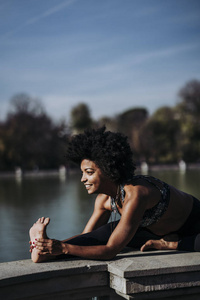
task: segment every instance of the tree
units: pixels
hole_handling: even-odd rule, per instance
[[[187,113],[191,114],[199,120],[200,110],[200,81],[196,80],[193,80],[186,83],[184,87],[180,89],[179,93],[180,101],[179,105],[181,109]]]
[[[179,94],[179,101],[176,107],[177,118],[178,118],[180,123],[181,129],[181,133],[182,133],[180,141],[180,146],[182,153],[182,158],[187,162],[194,162],[199,160],[200,156],[200,81],[196,80],[193,80],[186,83],[184,87],[180,89]]]
[[[131,109],[126,111],[118,116],[117,120],[118,122],[118,130],[123,133],[128,137],[131,147],[134,151],[135,157],[135,159],[142,160],[141,147],[141,138],[140,131],[143,125],[144,125],[148,118],[148,112],[146,108],[133,108]]]
[[[30,96],[24,93],[20,93],[13,96],[10,101],[11,106],[11,110],[13,107],[13,112],[15,113],[22,112],[27,113],[31,113],[35,115],[37,115],[41,113],[43,113],[44,109],[39,99],[30,97]]]
[[[141,150],[144,154],[145,160],[154,163],[164,163],[175,162],[181,158],[178,149],[178,145],[180,130],[179,122],[176,118],[176,113],[174,109],[169,107],[161,107],[152,115],[146,123],[141,130]]]
[[[102,117],[98,120],[97,125],[97,127],[100,127],[105,126],[106,128],[106,130],[111,131],[117,131],[117,120],[114,118],[109,117],[105,116],[103,117]]]
[[[85,130],[86,128],[91,127],[92,123],[92,119],[91,118],[89,109],[87,105],[83,103],[80,103],[72,109],[71,114],[71,125],[73,129],[74,133],[79,133]]]
[[[14,169],[17,165],[24,169],[45,168],[57,168],[59,164],[64,163],[64,152],[62,143],[66,140],[66,136],[60,134],[63,130],[64,126],[63,124],[55,125],[50,118],[44,111],[39,103],[39,102],[24,94],[20,94],[11,99],[11,104],[12,112],[9,112],[6,120],[3,126],[3,153],[0,154],[2,159],[1,164],[8,169]]]

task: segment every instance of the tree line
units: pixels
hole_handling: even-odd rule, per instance
[[[96,128],[105,125],[108,130],[121,132],[128,136],[129,141],[134,153],[134,160],[138,163],[145,161],[150,164],[176,163],[182,159],[187,163],[194,163],[199,162],[200,156],[200,81],[196,80],[192,80],[185,84],[179,91],[179,102],[173,107],[167,106],[163,106],[158,109],[150,116],[148,110],[143,107],[134,107],[116,116],[110,117],[103,117],[98,120],[92,119],[89,108],[85,103],[81,103],[72,108],[70,121],[68,125],[64,119],[56,123],[50,118],[39,100],[33,98],[26,94],[19,94],[14,96],[11,100],[10,105],[10,109],[5,120],[0,122],[0,171],[6,171],[13,170],[17,167],[27,170],[50,169],[56,169],[61,165],[66,165],[65,154],[65,150],[70,137],[74,134],[82,132],[89,127]]]

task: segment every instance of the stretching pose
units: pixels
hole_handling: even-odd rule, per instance
[[[113,258],[126,246],[135,248],[144,251],[149,249],[191,251],[200,251],[200,201],[188,194],[183,192],[152,176],[134,175],[135,166],[132,160],[133,155],[126,137],[119,133],[105,131],[105,127],[100,129],[87,131],[83,134],[73,136],[67,150],[67,159],[80,165],[82,172],[81,182],[85,185],[88,194],[97,194],[93,213],[82,233],[67,240],[61,241],[49,238],[46,233],[46,227],[50,220],[43,217],[39,219],[30,230],[30,250],[33,262],[38,262],[65,257],[71,255],[91,259],[109,260]],[[116,221],[114,216],[118,212],[121,216],[120,220]]]

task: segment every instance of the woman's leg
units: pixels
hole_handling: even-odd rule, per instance
[[[106,245],[112,233],[112,231],[117,225],[119,221],[116,222],[114,222],[108,223],[91,232],[77,236],[73,238],[66,241],[66,243],[76,245],[86,246],[99,245]],[[161,237],[152,233],[149,231],[143,228],[139,227],[139,228],[134,236],[127,246],[128,247],[130,247],[140,249],[141,246],[150,239],[159,240]]]
[[[75,245],[85,246],[104,245],[106,244],[112,232],[112,231],[118,223],[119,222],[113,222],[102,226],[99,228],[89,233],[83,234],[81,234],[75,237],[69,239],[63,242],[70,244]],[[44,255],[40,256],[38,250],[34,248],[34,243],[36,238],[48,239],[46,232],[46,228],[50,221],[50,220],[51,219],[42,217],[43,218],[39,218],[37,222],[33,224],[29,232],[30,236],[31,252],[31,257],[33,261],[34,262],[38,263],[39,262],[46,261],[54,259],[60,259],[69,257],[69,255],[64,255],[64,254],[56,256],[54,255]]]
[[[117,226],[118,222],[119,221],[116,222],[108,223],[91,232],[84,234],[79,235],[73,238],[69,239],[64,243],[66,243],[74,245],[87,246],[102,245],[106,245],[112,233],[113,228]]]
[[[177,247],[178,235],[174,234],[169,235],[165,236],[161,236],[154,234],[148,230],[144,228],[139,227],[134,237],[133,238],[127,246],[128,246],[139,249],[142,251],[151,250],[149,249],[166,250],[171,249],[175,250]]]
[[[141,250],[143,251],[147,250],[151,248],[168,250],[191,251],[200,251],[200,201],[197,199],[193,197],[193,207],[191,212],[188,218],[185,223],[178,231],[168,235],[160,239],[161,240],[152,239],[146,242],[144,246],[143,246]]]
[[[190,215],[185,223],[178,231],[178,233],[181,237],[178,243],[178,250],[183,251],[200,251],[200,201],[197,199],[193,197],[193,207],[191,212]]]
[[[200,252],[200,233],[196,236],[194,246],[194,251],[199,252]]]

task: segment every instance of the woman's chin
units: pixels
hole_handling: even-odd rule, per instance
[[[91,188],[87,190],[88,194],[98,194],[100,192],[92,188]]]
[[[87,190],[88,194],[94,194],[96,192],[91,189],[89,189]]]

